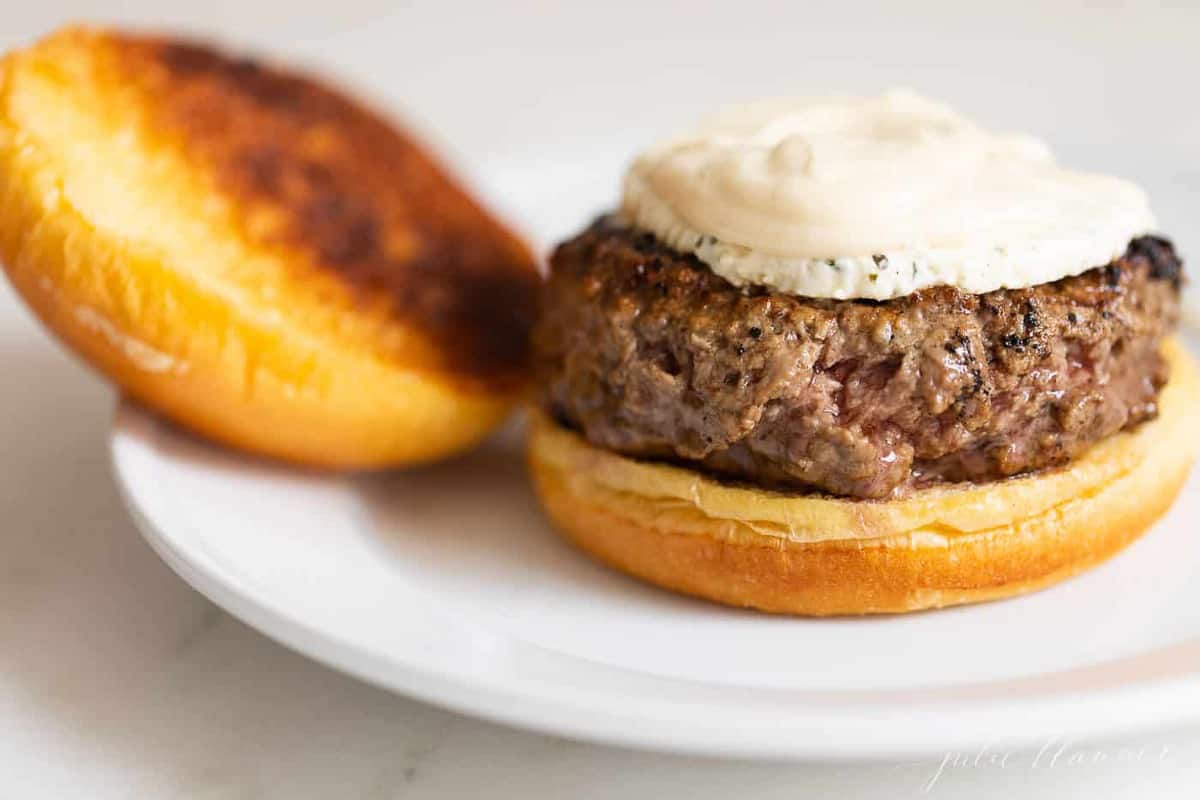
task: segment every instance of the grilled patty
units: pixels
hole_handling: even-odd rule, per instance
[[[736,288],[690,255],[677,252],[612,217],[604,217],[554,252],[535,343],[543,404],[560,422],[582,433],[594,445],[628,455],[679,462],[757,485],[818,491],[857,498],[887,498],[930,483],[992,480],[1067,462],[1095,442],[1155,416],[1158,391],[1168,378],[1159,343],[1177,320],[1182,266],[1169,241],[1140,237],[1114,262],[1046,285],[974,295],[943,286],[886,302],[800,298],[760,288]]]

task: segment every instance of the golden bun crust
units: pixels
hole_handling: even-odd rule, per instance
[[[527,456],[538,495],[553,523],[573,542],[606,564],[660,586],[730,605],[798,615],[841,615],[902,612],[997,599],[1045,587],[1103,561],[1137,538],[1171,505],[1189,471],[1200,427],[1195,405],[1200,396],[1195,364],[1180,344],[1172,341],[1164,347],[1173,375],[1161,394],[1158,419],[1103,441],[1067,467],[987,484],[929,488],[895,501],[860,501],[818,496],[798,496],[723,484],[684,468],[634,460],[595,448],[539,413],[534,416]]]
[[[189,428],[246,450],[310,465],[356,468],[401,464],[437,458],[467,447],[495,427],[524,389],[529,330],[535,317],[539,273],[530,251],[481,208],[413,141],[373,113],[312,80],[184,42],[91,29],[67,29],[0,61],[0,256],[15,287],[53,332],[132,396]]]

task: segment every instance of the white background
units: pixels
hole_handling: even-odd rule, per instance
[[[286,652],[215,609],[159,564],[128,523],[108,475],[105,439],[112,395],[46,338],[5,288],[0,293],[0,799],[59,797],[347,798],[555,797],[920,797],[941,761],[873,766],[761,765],[659,756],[570,743],[480,723],[371,690]],[[1065,162],[1130,176],[1148,187],[1162,223],[1186,253],[1200,252],[1200,106],[1195,101],[1200,70],[1200,4],[1072,2],[977,4],[967,2],[654,4],[472,3],[409,4],[374,0],[59,2],[0,1],[0,47],[14,46],[71,19],[120,21],[195,31],[326,71],[402,116],[469,173],[484,164],[518,163],[539,152],[588,153],[613,180],[608,195],[597,193],[597,210],[611,200],[622,159],[632,148],[719,104],[763,95],[870,91],[905,84],[950,101],[992,126],[1023,128],[1048,139]],[[1177,731],[1135,742],[1070,743],[1054,766],[1030,753],[972,753],[941,774],[928,796],[1012,797],[1191,797],[1200,781],[1200,733]],[[498,186],[492,199],[513,207]]]

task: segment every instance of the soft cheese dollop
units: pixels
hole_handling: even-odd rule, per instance
[[[738,108],[717,117],[694,132],[655,147],[637,158],[625,177],[621,215],[677,250],[692,253],[735,285],[759,285],[807,297],[890,299],[930,286],[949,285],[971,293],[1043,284],[1105,264],[1124,252],[1131,239],[1155,228],[1145,193],[1137,185],[1112,177],[1066,170],[1056,165],[1046,145],[1028,136],[989,133],[946,106],[905,90],[871,98],[815,101],[769,101]]]

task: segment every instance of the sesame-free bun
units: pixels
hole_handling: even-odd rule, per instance
[[[181,41],[83,28],[65,30],[0,61],[0,257],[14,286],[54,334],[132,396],[186,427],[238,448],[309,465],[354,468],[393,465],[432,459],[463,449],[491,431],[521,394],[526,375],[527,338],[536,310],[538,272],[530,251],[477,204],[420,146],[375,113],[308,78]]]
[[[534,415],[527,456],[538,494],[553,523],[573,542],[606,564],[663,587],[730,605],[801,615],[895,613],[996,599],[1042,588],[1106,560],[1141,534],[1171,505],[1188,473],[1200,431],[1198,381],[1194,362],[1179,343],[1171,341],[1164,347],[1172,377],[1160,396],[1159,418],[1103,441],[1064,468],[979,485],[961,484],[919,490],[901,500],[875,501],[786,494],[720,483],[690,469],[626,458],[594,447],[538,412]]]

